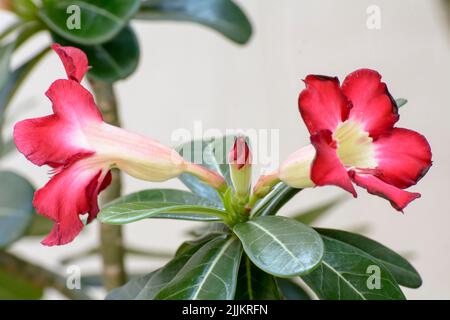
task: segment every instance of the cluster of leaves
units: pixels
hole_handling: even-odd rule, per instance
[[[203,230],[199,238],[186,242],[180,247],[171,261],[161,268],[141,277],[134,278],[124,286],[111,291],[107,299],[309,299],[311,290],[321,299],[405,299],[399,285],[416,288],[421,285],[421,278],[414,268],[398,254],[375,241],[360,235],[340,230],[313,228],[307,225],[333,205],[329,204],[292,218],[275,215],[299,191],[282,184],[277,186],[252,209],[246,221],[230,225],[226,218],[230,213],[226,198],[217,196],[217,192],[190,175],[184,175],[180,179],[192,192],[170,189],[155,189],[143,191],[119,198],[100,211],[99,218],[103,223],[124,224],[148,218],[166,218],[209,222],[209,227]],[[228,154],[229,148],[222,148],[230,139],[219,138],[206,141],[190,142],[179,149],[185,158],[190,161],[201,159],[205,166],[222,174],[231,186],[229,165],[222,162],[223,154]],[[370,284],[373,266],[379,271],[374,285]]]
[[[112,83],[127,77],[136,70],[140,55],[138,40],[130,24],[131,19],[151,21],[184,21],[198,23],[218,32],[235,43],[244,44],[250,39],[252,29],[249,21],[237,4],[230,0],[107,0],[79,0],[75,2],[67,0],[15,0],[10,2],[16,20],[0,32],[0,158],[15,149],[12,140],[4,140],[1,135],[5,121],[7,108],[20,86],[34,68],[49,51],[49,42],[18,66],[13,68],[11,63],[13,56],[23,44],[39,33],[45,32],[51,35],[52,40],[61,44],[79,47],[87,53],[91,68],[87,76],[103,81]],[[16,241],[24,237],[33,236],[41,237],[50,231],[51,221],[35,214],[32,205],[34,186],[23,177],[10,171],[0,171],[0,298],[9,298],[36,299],[41,297],[45,283],[34,283],[18,270],[8,270],[5,260],[11,256],[6,250]],[[164,257],[166,253],[145,251],[127,248],[127,253],[153,257]],[[83,279],[85,284],[101,285],[101,278],[98,274]],[[93,248],[82,254],[81,257],[98,253],[98,248]],[[26,265],[29,270],[32,265]],[[69,9],[75,4],[76,8]],[[75,25],[79,22],[79,28]]]

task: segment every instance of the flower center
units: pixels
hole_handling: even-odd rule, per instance
[[[338,126],[333,134],[333,139],[338,143],[337,154],[342,163],[349,168],[374,168],[378,165],[374,158],[375,152],[372,138],[370,137],[368,132],[364,131],[358,122],[350,120],[348,120],[338,125]]]

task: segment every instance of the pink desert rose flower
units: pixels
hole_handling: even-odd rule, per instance
[[[80,219],[80,215],[88,213],[87,224],[94,220],[99,211],[97,199],[99,193],[111,183],[110,169],[116,167],[137,178],[148,181],[163,181],[177,176],[184,172],[193,174],[217,189],[223,188],[225,183],[222,177],[199,166],[184,160],[178,153],[154,140],[145,137],[105,123],[92,95],[80,83],[88,69],[87,56],[80,50],[73,47],[62,47],[55,43],[52,47],[59,56],[65,68],[68,78],[57,80],[51,85],[46,94],[53,104],[53,114],[44,117],[25,120],[17,123],[14,128],[14,140],[18,149],[29,160],[38,166],[47,165],[53,168],[54,175],[46,185],[35,193],[33,203],[38,213],[54,221],[54,226],[51,232],[42,242],[46,246],[61,245],[70,242],[78,235],[84,225]]]
[[[299,111],[311,135],[311,145],[298,150],[288,157],[276,174],[279,179],[292,187],[301,188],[316,186],[336,185],[357,196],[353,183],[364,188],[370,193],[378,195],[389,200],[394,208],[400,211],[421,195],[403,190],[415,184],[426,174],[432,163],[431,149],[425,137],[412,130],[394,127],[399,118],[398,109],[379,73],[368,69],[360,69],[348,75],[341,86],[337,78],[315,75],[308,75],[305,80],[306,88],[299,95]]]

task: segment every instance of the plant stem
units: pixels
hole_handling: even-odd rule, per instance
[[[91,298],[82,291],[78,290],[70,289],[66,286],[66,282],[65,278],[53,272],[32,263],[24,260],[8,252],[0,250],[0,264],[5,271],[27,280],[37,287],[52,287],[70,299],[79,300],[87,300]]]
[[[100,224],[100,248],[103,264],[103,275],[105,287],[107,291],[122,285],[126,282],[126,275],[124,262],[125,252],[123,242],[122,227],[117,225]],[[103,115],[104,121],[115,126],[120,126],[117,102],[113,86],[112,84],[90,78],[88,78],[90,84],[96,98],[96,101]],[[120,172],[116,169],[112,169],[112,183],[107,189],[103,191],[101,195],[102,203],[107,203],[121,196],[121,179]]]

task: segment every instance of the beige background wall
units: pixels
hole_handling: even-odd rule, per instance
[[[449,186],[450,170],[449,125],[450,23],[440,0],[341,0],[301,1],[239,0],[254,23],[255,33],[248,46],[240,47],[230,43],[217,34],[198,25],[167,23],[134,23],[142,46],[142,58],[138,71],[130,78],[117,85],[124,126],[169,144],[173,130],[179,128],[193,129],[193,120],[202,120],[204,128],[280,129],[280,159],[308,142],[308,136],[297,110],[296,99],[304,84],[299,80],[311,72],[343,77],[354,69],[362,67],[375,68],[382,74],[394,96],[407,98],[410,102],[402,109],[399,125],[417,130],[429,138],[434,154],[434,164],[429,173],[414,190],[422,193],[422,198],[412,203],[402,215],[393,210],[388,202],[359,190],[359,198],[355,200],[346,195],[347,201],[320,222],[321,226],[350,229],[363,227],[368,235],[408,256],[423,276],[424,284],[420,290],[405,290],[409,298],[450,299],[450,223]],[[25,84],[10,109],[19,118],[44,115],[50,113],[50,104],[43,94],[52,81],[65,74],[55,55],[49,55]],[[148,249],[173,250],[187,237],[185,233],[194,223],[152,220],[126,226],[126,243]],[[58,264],[57,260],[96,245],[98,225],[94,222],[74,243],[63,247],[47,248],[32,240],[22,241],[13,247],[16,252],[64,273],[65,269]],[[283,211],[286,215],[344,193],[335,187],[303,191]],[[16,153],[1,161],[0,167],[13,169],[24,174],[39,186],[47,180],[47,169],[35,167]],[[125,181],[126,192],[155,187],[182,187],[178,180],[160,184],[144,183],[127,177]],[[366,26],[366,8],[373,3],[381,7],[381,30],[369,30]],[[150,270],[163,262],[132,259],[126,262],[132,270]],[[86,274],[99,269],[99,260],[90,259],[78,263]],[[22,58],[48,40],[43,35],[22,51]],[[49,290],[48,298],[59,297]],[[6,22],[2,15],[0,26]]]

